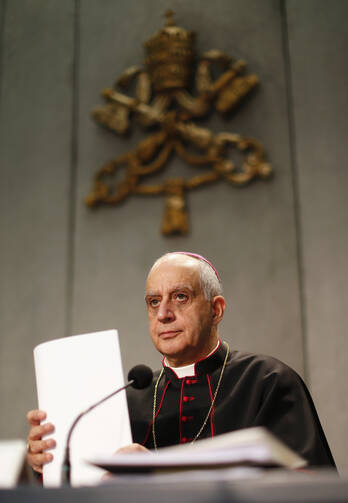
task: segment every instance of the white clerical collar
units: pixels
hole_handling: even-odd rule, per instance
[[[169,364],[166,358],[164,358],[163,364],[167,367],[173,370],[178,377],[178,378],[191,377],[195,375],[195,363],[180,367],[174,367],[170,365]],[[220,341],[219,340],[216,346],[205,358],[207,358],[213,353],[214,353],[219,346],[220,345]]]

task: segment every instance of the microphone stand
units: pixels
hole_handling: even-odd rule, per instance
[[[79,414],[74,421],[71,426],[68,433],[65,452],[64,460],[62,468],[63,476],[63,482],[71,487],[71,474],[70,451],[70,442],[73,431],[78,423],[82,417],[98,406],[102,403],[121,391],[125,389],[134,384],[135,380],[132,379],[124,386],[111,393],[100,400]]]

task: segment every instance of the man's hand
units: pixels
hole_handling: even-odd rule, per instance
[[[39,410],[32,410],[27,413],[27,420],[30,426],[29,434],[27,438],[28,444],[27,462],[36,472],[42,473],[42,468],[45,463],[50,463],[53,459],[53,454],[45,452],[48,449],[55,447],[56,443],[53,438],[43,440],[43,437],[54,431],[54,425],[51,423],[47,423],[43,425],[39,424],[46,418],[46,412]]]
[[[122,447],[117,450],[115,454],[124,454],[142,452],[150,452],[148,449],[141,445],[137,443],[132,443],[132,444]]]
[[[128,454],[140,452],[150,452],[148,449],[141,445],[137,443],[133,443],[131,444],[120,448],[114,453],[117,454]],[[106,481],[115,476],[112,473],[108,472],[103,475],[101,479],[102,481]]]

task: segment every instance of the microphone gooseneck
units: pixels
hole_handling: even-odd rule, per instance
[[[128,383],[120,388],[109,394],[92,405],[82,412],[77,416],[69,429],[66,444],[65,455],[63,465],[63,482],[71,486],[71,474],[70,451],[70,442],[72,434],[76,426],[82,417],[101,404],[113,396],[131,386],[136,389],[143,389],[151,384],[153,377],[153,373],[151,369],[145,365],[140,364],[131,369],[128,374]]]

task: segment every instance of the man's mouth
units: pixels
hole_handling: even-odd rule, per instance
[[[183,332],[180,330],[168,330],[161,332],[159,335],[160,338],[165,339],[169,339],[175,337],[180,333]]]

